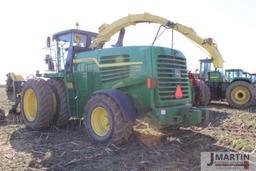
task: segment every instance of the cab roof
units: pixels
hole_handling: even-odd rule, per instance
[[[87,31],[76,29],[68,29],[70,30],[66,30],[59,32],[55,33],[52,37],[53,40],[57,40],[59,36],[60,36],[72,33],[75,34],[79,34],[86,35],[90,37],[96,37],[98,33]]]
[[[239,68],[235,69],[226,69],[225,71],[233,72],[240,71],[245,72],[241,69],[237,69]]]

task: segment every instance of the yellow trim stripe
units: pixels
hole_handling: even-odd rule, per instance
[[[65,83],[67,84],[67,88],[69,89],[73,89],[73,84],[74,83],[70,82]]]
[[[78,59],[74,59],[73,62],[75,64],[87,62],[92,62],[96,63],[96,64],[99,68],[112,67],[122,66],[133,65],[140,65],[144,63],[142,62],[122,62],[118,63],[106,64],[100,64],[96,58],[82,58]]]

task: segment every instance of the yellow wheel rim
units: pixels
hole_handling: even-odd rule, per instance
[[[247,103],[250,99],[250,93],[248,89],[244,87],[240,86],[235,88],[234,88],[231,93],[231,97],[232,101],[236,103],[237,104],[242,105]]]
[[[96,107],[92,112],[91,119],[91,123],[93,131],[99,136],[104,136],[109,132],[110,128],[110,124],[108,116],[108,113],[106,109],[102,107]]]
[[[26,117],[28,121],[34,121],[36,117],[37,109],[37,98],[35,93],[33,89],[27,89],[24,96],[24,104],[23,104],[25,116]]]

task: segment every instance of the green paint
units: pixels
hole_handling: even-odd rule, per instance
[[[245,73],[240,69],[226,69],[225,72],[225,76],[219,71],[212,71],[208,72],[208,79],[206,82],[211,91],[211,100],[221,100],[226,98],[226,90],[229,85],[234,82],[239,81],[245,81],[249,83],[251,83],[251,80],[248,78],[243,77],[243,73]]]
[[[69,110],[72,116],[79,118],[83,117],[86,104],[95,91],[106,89],[118,89],[131,96],[135,103],[137,110],[141,116],[148,111],[152,111],[159,124],[166,125],[171,125],[180,124],[184,125],[195,124],[201,122],[203,117],[201,111],[197,110],[191,110],[191,93],[190,84],[187,73],[186,60],[183,54],[176,50],[168,48],[147,46],[133,46],[129,47],[122,47],[102,49],[82,52],[76,54],[74,60],[89,58],[94,59],[81,62],[74,63],[72,72],[60,71],[62,72],[51,74],[44,74],[45,77],[52,78],[60,77],[64,79],[66,87],[69,82],[73,82],[73,88],[66,88]],[[179,84],[182,90],[183,97],[179,99],[175,97],[176,87]],[[95,61],[95,58],[98,64],[109,64],[108,67],[99,67]],[[148,90],[147,79],[151,78],[151,88]],[[119,64],[121,63],[134,63],[130,64],[117,66],[111,64]],[[135,64],[136,62],[140,62],[140,64]]]

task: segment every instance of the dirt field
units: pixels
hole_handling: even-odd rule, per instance
[[[179,170],[184,171],[189,170],[200,171],[200,152],[211,151],[243,151],[255,153],[256,147],[256,114],[245,111],[241,111],[228,108],[225,104],[213,104],[208,107],[211,112],[211,121],[208,127],[204,128],[200,127],[194,127],[186,129],[176,130],[170,130],[168,135],[159,146],[148,147],[140,143],[136,137],[132,136],[128,144],[118,147],[111,145],[93,144],[88,138],[82,126],[73,122],[72,121],[66,129],[59,129],[55,127],[42,132],[27,130],[23,124],[14,122],[11,117],[7,122],[0,122],[0,170],[96,170],[129,170],[133,171],[142,170],[171,170],[175,171]],[[0,107],[5,109],[6,113],[9,109],[11,104],[6,99],[4,89],[0,87]]]

